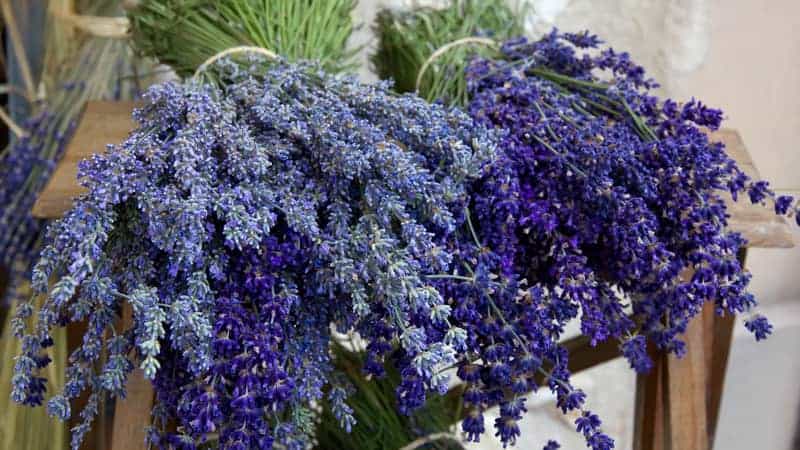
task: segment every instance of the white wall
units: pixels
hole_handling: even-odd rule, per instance
[[[675,94],[682,97],[695,95],[726,110],[728,125],[739,130],[762,176],[778,188],[800,195],[800,39],[800,3],[796,0],[712,0],[710,4],[710,44],[707,58],[697,70],[681,76]],[[748,264],[753,274],[752,290],[764,306],[766,314],[775,322],[777,330],[769,340],[757,344],[739,328],[732,350],[715,448],[719,450],[769,449],[782,450],[796,449],[800,406],[800,286],[796,277],[800,261],[800,250],[772,250],[754,249],[749,252]]]

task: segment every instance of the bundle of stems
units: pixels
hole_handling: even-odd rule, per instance
[[[448,7],[441,9],[422,7],[401,11],[383,10],[379,13],[374,28],[380,43],[370,59],[380,79],[394,79],[397,92],[416,92],[428,101],[441,100],[452,105],[464,107],[469,103],[465,70],[474,57],[485,57],[499,60],[505,58],[498,49],[506,40],[523,34],[521,19],[529,11],[525,2],[511,7],[506,0],[454,0]],[[630,121],[639,135],[646,140],[654,140],[654,133],[623,99],[610,97],[604,93],[610,86],[598,81],[577,79],[551,68],[534,65],[522,60],[508,64],[516,64],[528,74],[551,81],[566,93],[579,95],[585,103],[584,107],[589,111],[609,115],[618,119]],[[460,40],[478,35],[487,39],[459,44]],[[451,43],[458,44],[448,48]]]
[[[356,449],[365,450],[425,448],[431,450],[459,450],[463,448],[455,432],[452,432],[453,424],[457,423],[460,415],[460,401],[455,411],[445,397],[433,396],[429,398],[423,407],[408,416],[402,414],[397,411],[395,390],[400,383],[400,373],[390,364],[386,365],[387,372],[384,378],[370,379],[365,376],[361,369],[364,357],[362,353],[349,350],[339,343],[334,343],[332,347],[337,367],[346,377],[345,384],[355,389],[347,403],[352,407],[357,423],[349,433],[340,426],[328,402],[323,403],[323,412],[316,433],[319,448],[332,449]]]
[[[505,0],[454,0],[449,6],[441,9],[424,8],[402,11],[386,9],[379,12],[374,25],[374,30],[378,40],[378,47],[370,59],[376,74],[383,79],[393,78],[395,82],[395,89],[400,92],[417,92],[420,96],[430,101],[441,99],[451,104],[464,105],[468,101],[464,70],[473,56],[494,56],[498,52],[491,46],[475,42],[469,42],[449,48],[431,58],[437,50],[460,39],[474,37],[483,37],[500,42],[508,38],[522,34],[523,28],[522,20],[528,8],[524,1],[511,5]],[[422,66],[426,66],[423,75],[419,77]]]
[[[352,59],[357,49],[347,49],[347,42],[354,28],[351,16],[356,0],[225,0],[221,1],[193,0],[144,0],[128,13],[131,24],[133,45],[141,54],[154,57],[173,68],[181,76],[189,76],[208,58],[229,48],[245,45],[265,48],[291,61],[302,60],[317,60],[327,70],[338,73],[355,67]]]
[[[14,364],[13,357],[21,351],[21,342],[12,336],[10,323],[14,314],[8,314],[2,324],[2,337],[0,337],[0,348],[5,359],[0,366],[0,450],[61,450],[67,448],[67,428],[65,424],[47,415],[46,410],[29,408],[12,403],[10,399]],[[46,370],[47,386],[48,391],[56,391],[62,388],[64,381],[64,368],[67,357],[66,330],[61,329],[54,332],[54,344],[50,356],[53,361]],[[27,283],[18,289],[26,292],[30,290]]]

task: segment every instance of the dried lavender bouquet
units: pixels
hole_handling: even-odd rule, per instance
[[[72,437],[75,448],[90,425],[100,394],[124,395],[125,378],[139,364],[156,387],[155,425],[149,440],[159,447],[192,447],[214,438],[222,448],[306,447],[313,437],[311,402],[320,401],[324,390],[335,402],[334,413],[346,428],[353,422],[339,385],[324,389],[331,374],[329,324],[356,330],[378,346],[399,339],[429,390],[444,391],[446,379],[440,371],[454,362],[457,348],[463,347],[463,330],[448,324],[449,308],[427,278],[448,272],[452,257],[440,245],[462,224],[467,182],[479,175],[493,154],[492,135],[474,124],[464,113],[432,105],[412,96],[397,97],[382,86],[361,85],[351,78],[332,76],[312,66],[260,60],[251,64],[220,62],[213,83],[189,82],[156,86],[147,94],[148,104],[136,113],[139,126],[124,143],[81,165],[81,177],[88,191],[65,217],[50,228],[46,246],[34,271],[33,286],[46,300],[38,312],[28,303],[20,307],[15,331],[23,340],[23,354],[18,358],[13,395],[18,402],[37,404],[45,400],[40,370],[45,366],[52,328],[79,320],[90,323],[82,346],[73,353],[64,391],[48,400],[48,409],[59,418],[70,417],[69,400],[88,390],[91,398]],[[134,326],[128,330],[115,328],[124,303],[134,310]],[[419,324],[434,320],[438,334],[422,340]],[[105,350],[110,357],[100,370],[94,370],[94,363]],[[24,320],[36,313],[36,327],[25,331]],[[166,425],[178,422],[177,432]]]
[[[148,105],[137,113],[140,126],[125,143],[81,166],[81,177],[90,191],[50,232],[32,284],[45,305],[36,312],[31,301],[20,306],[13,330],[23,341],[23,353],[17,359],[12,396],[19,402],[36,405],[44,401],[43,370],[54,327],[77,321],[90,323],[82,346],[71,355],[65,390],[48,401],[48,411],[64,420],[71,415],[70,400],[89,390],[89,401],[72,436],[72,447],[79,447],[103,395],[124,396],[125,379],[135,365],[141,365],[156,387],[155,423],[147,440],[161,448],[195,448],[211,442],[222,448],[305,448],[313,437],[313,403],[325,400],[334,417],[349,431],[353,421],[344,386],[330,384],[329,324],[357,329],[377,342],[394,342],[401,333],[431,389],[443,390],[445,379],[436,367],[447,365],[462,337],[458,329],[447,325],[447,309],[423,274],[442,271],[450,258],[436,244],[458,225],[464,181],[476,175],[492,154],[491,136],[460,113],[430,107],[416,98],[388,96],[385,86],[368,87],[321,72],[317,66],[244,59],[244,66],[229,61],[209,72],[207,80],[160,86],[150,90]],[[320,44],[310,36],[286,40],[292,20],[334,47],[344,44],[331,35],[347,35],[349,16],[333,14],[324,28],[312,20],[320,11],[301,2],[257,3],[232,1],[204,4],[143,2],[131,13],[136,47],[143,53],[161,57],[183,73],[229,45],[254,43],[292,57],[312,55]],[[244,18],[256,19],[253,12],[266,7],[295,12],[270,35],[251,22],[247,32],[236,29]],[[418,342],[417,315],[437,322],[443,333],[431,342]],[[134,309],[134,327],[117,329],[124,304]],[[349,12],[353,2],[314,2],[317,6]],[[335,48],[329,52],[334,69],[345,63],[347,52]],[[35,314],[36,326],[26,331],[26,322]]]
[[[738,168],[721,143],[711,142],[705,130],[719,128],[723,113],[694,100],[681,104],[652,94],[657,85],[627,54],[606,47],[591,33],[550,33],[538,40],[519,38],[480,41],[488,49],[476,53],[471,45],[460,46],[461,62],[444,57],[451,43],[460,43],[466,35],[457,27],[438,24],[443,16],[467,22],[477,20],[458,16],[464,2],[457,1],[441,11],[383,12],[378,28],[380,41],[373,62],[382,76],[407,80],[436,64],[438,69],[424,74],[430,81],[401,89],[418,90],[421,96],[462,105],[478,123],[502,132],[497,159],[487,173],[470,188],[477,266],[463,266],[452,275],[461,285],[450,286],[455,322],[467,331],[468,357],[459,359],[458,375],[466,384],[464,400],[468,415],[461,425],[469,440],[478,440],[485,431],[483,414],[489,406],[500,405],[495,434],[505,444],[515,443],[527,393],[545,385],[557,395],[558,406],[565,412],[577,410],[576,428],[593,450],[613,449],[613,440],[602,431],[600,419],[584,407],[585,394],[569,385],[568,355],[556,342],[570,320],[580,320],[581,332],[594,343],[615,339],[634,370],[646,373],[653,365],[647,351],[647,343],[680,356],[689,350],[679,336],[706,303],[712,303],[719,314],[745,314],[745,325],[759,341],[771,333],[771,324],[757,312],[756,301],[747,289],[751,277],[736,257],[747,241],[727,227],[728,211],[720,193],[728,191],[736,198],[743,195],[799,222],[798,205],[791,197],[776,195],[765,181],[752,180]],[[458,30],[441,38],[443,51],[432,49],[423,37],[432,28]],[[422,54],[433,55],[394,67],[388,54]],[[474,292],[484,279],[483,295]],[[532,376],[539,370],[545,383]],[[457,254],[470,254],[464,246]]]

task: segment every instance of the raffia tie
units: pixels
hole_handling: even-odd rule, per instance
[[[197,77],[220,59],[232,54],[247,53],[264,55],[272,59],[279,59],[279,56],[275,53],[265,48],[256,46],[235,46],[237,47],[232,47],[219,52],[206,59],[196,70],[193,76],[193,79]]]
[[[458,437],[454,433],[450,432],[440,432],[438,433],[434,433],[417,439],[399,449],[400,450],[416,450],[421,447],[428,444],[441,440],[447,440],[459,443]]]
[[[69,11],[53,11],[54,16],[81,31],[93,36],[106,38],[119,39],[124,39],[129,37],[130,21],[125,17],[106,17],[76,14]]]
[[[420,68],[418,72],[415,84],[415,90],[419,91],[422,80],[425,73],[434,61],[453,48],[464,45],[483,45],[492,48],[497,48],[497,42],[489,38],[477,37],[466,37],[451,42],[444,45],[435,50],[427,59]]]
[[[124,39],[129,37],[129,30],[130,24],[128,19],[124,17],[107,17],[83,15],[73,13],[70,6],[62,10],[52,10],[53,14],[56,18],[65,22],[79,30],[92,36],[117,39]],[[9,6],[7,1],[1,1],[0,6],[10,31],[11,37],[19,63],[26,89],[22,95],[31,103],[35,97],[33,78],[30,74],[30,68],[24,49],[21,45],[21,39],[15,22],[13,13]],[[12,133],[21,138],[28,135],[27,131],[13,120],[5,109],[0,106],[0,121],[4,122]],[[12,93],[13,87],[7,86],[7,91]]]

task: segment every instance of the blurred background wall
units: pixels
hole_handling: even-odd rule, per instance
[[[800,0],[531,0],[535,13],[528,21],[530,33],[537,34],[556,26],[564,30],[591,29],[618,50],[627,50],[662,84],[661,93],[682,101],[694,97],[724,110],[728,119],[725,126],[738,129],[764,178],[772,181],[776,189],[800,195],[800,13]],[[758,344],[737,325],[726,382],[715,450],[769,449],[774,450],[800,449],[797,426],[800,421],[800,338],[800,251],[796,250],[752,250],[747,263],[754,275],[752,289],[777,328],[773,338]],[[574,381],[588,392],[590,405],[606,422],[606,429],[617,438],[617,449],[631,449],[634,376],[623,361],[617,360],[577,376]],[[548,438],[559,438],[565,450],[585,448],[568,423],[552,405],[551,399],[542,394],[528,400],[530,410],[518,449],[540,448]],[[369,23],[379,7],[418,4],[436,4],[436,1],[386,0],[361,0],[358,7],[361,23]],[[503,448],[489,433],[475,449]],[[372,38],[367,26],[355,38],[356,42],[369,44]],[[363,78],[374,79],[364,64]],[[487,429],[494,420],[487,416]]]

